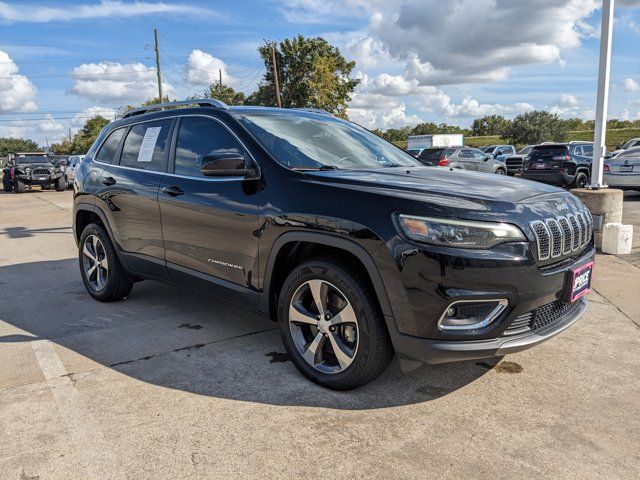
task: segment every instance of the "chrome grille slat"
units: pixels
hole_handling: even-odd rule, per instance
[[[530,222],[530,227],[534,235],[537,249],[538,259],[543,260],[553,259],[569,255],[574,252],[583,248],[591,241],[593,234],[593,222],[591,214],[588,210],[581,208],[565,215]]]

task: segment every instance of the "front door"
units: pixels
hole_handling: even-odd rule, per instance
[[[245,179],[239,176],[217,177],[206,177],[201,174],[201,164],[204,157],[224,153],[241,153],[249,163],[253,161],[244,147],[231,131],[220,120],[207,116],[183,116],[179,120],[173,159],[173,172],[164,177],[160,190],[159,199],[167,264],[170,276],[175,282],[190,284],[195,288],[236,300],[234,293],[246,293],[245,289],[252,287],[253,272],[257,265],[258,237],[258,216],[257,181]]]
[[[459,158],[463,164],[465,169],[470,170],[477,170],[478,162],[474,156],[472,149],[462,149],[459,154]]]
[[[158,193],[161,181],[166,172],[172,119],[163,119],[133,125],[126,133],[119,160],[105,167],[100,178],[101,189],[97,196],[96,204],[105,214],[119,248],[125,253],[123,258],[127,268],[142,273],[154,275],[159,272],[164,272],[164,247],[162,237]]]

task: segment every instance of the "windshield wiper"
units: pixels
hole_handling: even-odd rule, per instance
[[[319,167],[293,167],[292,169],[296,171],[328,171],[339,170],[340,168],[336,166],[330,165],[323,165]]]

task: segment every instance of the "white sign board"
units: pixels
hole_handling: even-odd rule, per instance
[[[149,127],[146,131],[143,139],[137,160],[137,162],[151,162],[157,140],[162,127]]]

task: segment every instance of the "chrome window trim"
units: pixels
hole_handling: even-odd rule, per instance
[[[208,177],[202,176],[192,176],[152,170],[147,170],[128,167],[116,164],[101,162],[95,159],[95,155],[97,155],[105,142],[113,132],[121,128],[126,129],[138,124],[155,122],[165,120],[172,120],[177,118],[194,117],[200,117],[215,120],[230,132],[248,154],[257,171],[259,178],[261,175],[261,170],[260,166],[251,152],[237,135],[223,122],[219,119],[210,115],[196,114],[189,114],[187,115],[173,115],[151,120],[150,119],[133,122],[114,128],[100,143],[92,160],[93,162],[101,165],[108,166],[135,171],[163,175],[167,175],[178,178],[193,179],[209,181],[235,181],[246,178],[242,176]],[[174,150],[174,171],[175,169],[175,148]]]
[[[449,304],[444,310],[438,321],[437,326],[440,331],[461,331],[472,330],[485,327],[492,323],[508,306],[508,300],[503,298],[497,299],[487,299],[465,300],[458,300]],[[491,303],[496,301],[497,305],[482,321],[476,323],[464,326],[443,326],[442,323],[449,308],[461,303]]]

